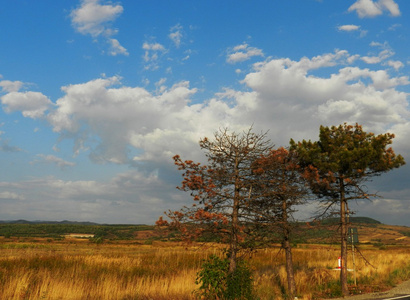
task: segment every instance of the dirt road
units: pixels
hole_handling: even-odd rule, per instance
[[[384,299],[393,298],[404,295],[410,295],[410,280],[405,282],[404,282],[390,290],[389,291],[373,293],[361,295],[357,295],[343,298],[334,298],[331,300],[367,300],[374,299],[372,300],[380,299]]]

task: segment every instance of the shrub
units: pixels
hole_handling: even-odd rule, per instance
[[[253,299],[253,279],[252,274],[246,261],[242,260],[238,261],[236,269],[234,273],[229,273],[229,259],[227,258],[222,259],[215,255],[211,255],[202,265],[201,269],[197,274],[196,284],[200,284],[199,290],[195,292],[206,299]]]

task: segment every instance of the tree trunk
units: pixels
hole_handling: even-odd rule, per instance
[[[285,240],[283,244],[284,250],[285,248],[286,258],[286,265],[287,279],[289,294],[290,298],[293,299],[296,293],[296,286],[294,276],[293,264],[291,248],[289,240]]]
[[[283,200],[282,205],[282,209],[283,231],[283,247],[285,251],[286,257],[286,268],[287,276],[288,288],[290,299],[293,299],[296,293],[296,286],[294,276],[293,264],[291,247],[290,242],[290,231],[288,221],[287,209],[287,205],[286,200]]]
[[[232,230],[231,236],[230,247],[230,260],[229,273],[234,273],[236,269],[237,261],[238,244],[239,224],[239,217],[240,195],[240,182],[238,172],[238,161],[236,157],[235,164],[235,187],[233,203],[232,214],[232,226],[231,230]]]
[[[238,216],[239,210],[239,201],[238,199],[234,199],[234,203],[232,215],[232,237],[230,243],[230,260],[229,273],[233,274],[236,269],[237,256],[238,248],[238,236],[239,220]]]
[[[344,187],[343,178],[340,178],[340,207],[341,229],[341,267],[340,276],[341,288],[343,296],[348,296],[349,294],[347,279],[347,232],[346,211],[346,207],[347,207],[346,203]]]

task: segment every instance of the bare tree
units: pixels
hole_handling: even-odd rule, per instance
[[[249,130],[241,133],[230,132],[226,129],[221,129],[214,134],[214,139],[203,138],[199,142],[201,149],[205,151],[208,161],[207,166],[188,160],[183,161],[177,154],[174,158],[175,163],[182,172],[183,180],[179,189],[190,192],[195,203],[190,207],[185,207],[178,211],[170,211],[166,213],[171,222],[169,222],[161,218],[157,221],[157,225],[167,225],[179,229],[185,238],[191,239],[211,231],[215,236],[219,236],[229,245],[228,252],[230,261],[229,272],[234,272],[236,268],[239,250],[250,247],[247,241],[256,233],[252,230],[248,230],[247,226],[253,223],[257,216],[250,208],[253,199],[252,184],[255,180],[252,164],[262,156],[267,155],[272,146],[270,141],[266,139],[266,133],[254,134],[251,127]]]

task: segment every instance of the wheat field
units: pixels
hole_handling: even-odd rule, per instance
[[[86,240],[68,241],[7,241],[0,240],[0,299],[147,299],[195,299],[195,278],[203,260],[211,254],[222,255],[222,246],[217,244],[197,245],[187,245],[171,242],[155,242],[151,245],[138,244],[134,243],[94,244]],[[299,299],[322,299],[339,296],[338,285],[339,271],[333,270],[337,265],[339,251],[336,246],[322,245],[301,245],[293,250],[296,283]],[[361,251],[363,257],[357,253],[355,257],[356,267],[357,287],[354,284],[352,271],[349,275],[351,292],[358,293],[387,289],[402,281],[410,279],[410,254],[407,248],[387,248],[383,250],[374,249],[370,247]],[[286,274],[284,264],[284,253],[277,247],[258,250],[248,258],[253,271],[256,299],[286,299]],[[350,264],[352,259],[349,253]]]

